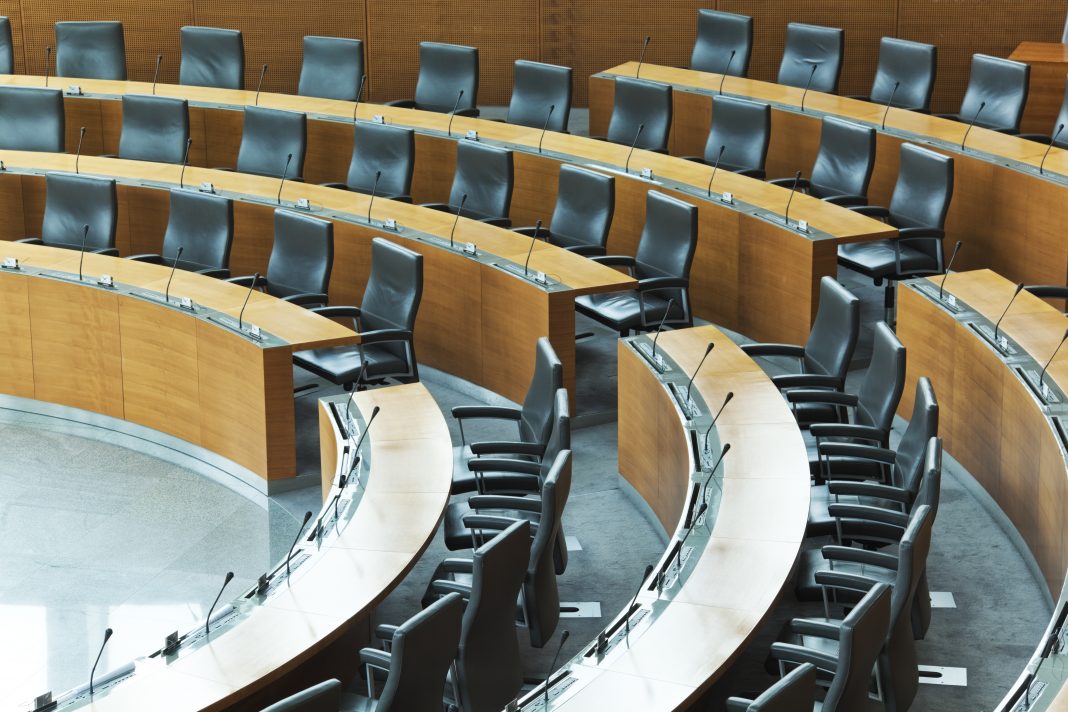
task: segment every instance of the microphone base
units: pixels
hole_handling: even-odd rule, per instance
[[[966,311],[965,307],[960,304],[954,295],[942,292],[942,297],[939,297],[939,291],[938,287],[929,283],[925,283],[917,287],[916,289],[933,301],[952,313],[958,314]]]
[[[227,315],[217,314],[208,316],[208,320],[218,324],[245,337],[257,342],[262,342],[266,339],[258,326],[247,324],[240,324],[237,319]]]
[[[1018,369],[1018,370],[1032,389],[1046,404],[1055,405],[1062,403],[1062,399],[1057,392],[1049,387],[1048,383],[1044,378],[1040,378],[1040,372],[1033,369]]]
[[[457,253],[464,254],[474,257],[478,256],[477,246],[470,242],[464,243],[453,241],[454,242],[432,235],[421,235],[418,239],[452,251]]]
[[[638,351],[646,360],[660,375],[672,371],[671,367],[664,359],[660,352],[653,356],[651,344],[644,343],[640,343],[636,346]]]
[[[986,325],[981,325],[977,327],[972,326],[982,338],[995,348],[998,352],[1004,356],[1014,356],[1018,354],[1018,350],[1012,345],[1004,335],[999,332],[996,339],[994,333],[995,331],[993,327]]]
[[[527,281],[546,287],[550,286],[554,283],[546,276],[544,272],[527,270],[517,264],[504,262],[506,263],[494,263],[495,266],[509,273],[522,278]]]

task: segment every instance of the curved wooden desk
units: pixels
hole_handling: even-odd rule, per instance
[[[946,225],[948,245],[958,238],[965,244],[954,265],[960,269],[990,268],[1014,280],[1035,284],[1064,284],[1068,276],[1068,242],[1064,238],[1068,221],[1068,150],[1054,148],[1044,165],[1046,176],[1037,172],[1047,146],[977,127],[968,135],[966,151],[959,149],[967,124],[910,111],[890,109],[885,129],[877,131],[877,155],[869,195],[874,204],[887,205],[898,173],[899,147],[903,141],[916,142],[955,158],[954,194]],[[768,177],[792,176],[797,169],[809,173],[818,148],[821,116],[828,115],[880,127],[886,106],[810,91],[800,112],[803,89],[727,76],[723,90],[725,94],[755,99],[772,105],[772,134],[767,163]],[[643,64],[641,78],[671,84],[675,90],[671,150],[676,155],[702,155],[711,120],[711,96],[718,91],[721,75]],[[634,76],[637,63],[627,63],[590,78],[590,132],[603,130],[610,115],[614,90],[612,76]]]
[[[726,172],[717,173],[712,197],[707,194],[712,168],[646,151],[635,151],[629,165],[634,173],[650,167],[654,181],[624,175],[629,147],[585,138],[496,122],[458,117],[452,123],[452,138],[448,137],[449,116],[436,113],[277,94],[260,94],[259,106],[306,112],[309,116],[305,179],[311,183],[344,180],[352,151],[352,113],[367,121],[377,114],[390,123],[416,129],[416,169],[412,191],[415,202],[447,202],[455,163],[455,142],[472,129],[486,142],[514,150],[516,183],[510,212],[516,225],[532,225],[540,218],[548,222],[555,205],[558,169],[562,161],[608,171],[617,176],[616,212],[608,244],[610,254],[635,254],[644,221],[644,195],[653,187],[700,206],[700,235],[691,278],[693,304],[697,315],[762,340],[803,342],[818,303],[818,283],[822,276],[835,274],[838,243],[892,236],[896,231],[883,223],[805,196],[794,198],[790,218],[807,220],[813,231],[806,236],[781,224],[790,191]],[[240,142],[244,106],[253,104],[256,93],[159,84],[157,94],[189,99],[193,144],[191,162],[195,165],[234,166]],[[66,98],[68,149],[76,150],[79,126],[88,126],[83,153],[117,153],[121,124],[121,95],[151,92],[149,83],[51,79],[51,87],[79,86],[86,95]],[[41,77],[2,76],[0,83],[40,87]],[[733,193],[736,203],[728,206],[718,200],[721,190]]]
[[[709,326],[662,333],[657,344],[673,370],[661,376],[637,350],[650,342],[645,336],[619,341],[619,471],[648,505],[665,531],[675,532],[665,555],[637,599],[638,609],[621,612],[606,630],[610,647],[600,656],[591,644],[551,679],[552,709],[672,710],[688,708],[727,669],[771,611],[799,553],[808,516],[810,481],[805,445],[789,407],[763,371],[719,330]],[[716,456],[727,441],[732,446],[708,488],[709,512],[687,530],[706,493],[701,489],[708,476],[698,458],[704,442],[693,440],[695,427],[702,437],[728,390],[735,393],[710,438],[710,451]],[[700,413],[689,421],[670,388],[685,385],[711,340],[717,344],[694,383]],[[523,700],[525,710],[540,710],[542,687]],[[623,620],[631,613],[630,640],[624,638]],[[671,562],[680,551],[684,560],[680,573]]]

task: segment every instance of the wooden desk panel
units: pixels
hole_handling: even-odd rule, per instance
[[[1064,96],[1066,75],[1068,75],[1068,44],[1026,41],[1020,43],[1008,58],[1030,65],[1030,75],[1028,97],[1021,125],[1021,132],[1051,135],[1056,129],[1056,121]]]
[[[4,308],[0,310],[0,331],[4,336],[0,341],[0,392],[31,399],[35,395],[30,323],[29,286],[27,280],[18,275],[0,272],[0,303]]]

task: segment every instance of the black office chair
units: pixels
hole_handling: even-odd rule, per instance
[[[572,69],[567,67],[525,60],[517,60],[514,65],[513,88],[506,120],[509,123],[558,132],[567,132],[572,100]]]
[[[122,127],[119,144],[119,157],[125,159],[180,164],[184,161],[189,131],[188,100],[156,96],[125,94],[122,98]]]
[[[1041,298],[1048,299],[1053,299],[1068,300],[1068,286],[1056,285],[1029,285],[1024,288],[1030,293]]]
[[[867,202],[867,192],[874,166],[876,143],[875,129],[870,126],[864,126],[828,116],[822,119],[819,150],[809,178],[801,178],[796,181],[797,187],[822,200],[845,206],[864,206]],[[795,178],[772,179],[773,184],[789,188],[795,184]]]
[[[178,250],[182,247],[182,255],[177,264],[178,268],[213,277],[225,279],[229,277],[229,262],[234,230],[233,203],[231,199],[216,195],[187,190],[173,189],[170,193],[170,203],[168,224],[164,235],[161,254],[145,254],[130,256],[132,260],[172,265]]]
[[[287,180],[302,180],[307,140],[306,114],[302,113],[252,106],[245,106],[243,131],[237,159],[236,172],[281,178],[284,172]],[[293,157],[287,168],[287,158],[290,153]]]
[[[838,264],[873,279],[876,287],[886,282],[884,301],[887,322],[893,323],[895,304],[895,282],[913,277],[940,274],[945,271],[943,244],[945,223],[954,187],[954,158],[904,142],[901,146],[899,172],[889,208],[866,206],[852,208],[866,215],[881,218],[898,229],[898,237],[891,239],[843,245],[838,248]]]
[[[722,95],[716,95],[711,98],[713,108],[711,125],[703,156],[686,156],[689,160],[717,166],[721,169],[763,180],[765,176],[765,167],[770,138],[771,111],[768,104]]]
[[[355,102],[365,72],[363,41],[355,39],[315,36],[304,36],[303,41],[303,57],[297,95]]]
[[[969,82],[958,113],[940,115],[944,117],[1009,134],[1018,133],[1029,91],[1030,66],[1024,63],[977,53],[972,56]]]
[[[0,16],[0,74],[15,74],[13,46],[11,28],[9,18],[5,16]]]
[[[260,712],[337,712],[340,705],[342,686],[338,679],[330,679],[299,692],[265,708]]]
[[[459,593],[449,593],[399,626],[380,625],[375,628],[375,636],[382,640],[384,649],[364,648],[360,651],[360,661],[365,667],[369,698],[374,699],[375,671],[382,670],[388,673],[383,689],[373,709],[377,712],[441,712],[448,672],[457,656],[464,612],[464,603]]]
[[[1020,134],[1020,138],[1036,141],[1048,145],[1051,143],[1058,148],[1068,148],[1068,79],[1066,79],[1065,86],[1065,93],[1056,120],[1052,123],[1050,134]]]
[[[65,119],[63,93],[60,89],[6,86],[0,86],[0,149],[62,153],[65,149]]]
[[[324,183],[323,186],[370,194],[404,202],[411,202],[411,189],[415,158],[414,129],[397,126],[363,121],[356,121],[354,127],[354,145],[345,183]],[[376,175],[380,175],[376,189]]]
[[[839,390],[843,388],[860,330],[860,299],[830,276],[823,276],[820,282],[820,296],[817,314],[805,346],[768,343],[743,344],[739,347],[750,357],[783,357],[797,360],[789,373],[772,376],[772,382],[781,389],[801,387],[811,388],[824,387]]]
[[[333,222],[278,208],[275,212],[274,227],[274,240],[266,274],[256,279],[252,276],[233,277],[226,281],[249,287],[258,287],[274,297],[304,306],[324,306],[328,300],[327,293],[333,258]]]
[[[659,192],[650,190],[646,197],[646,220],[635,256],[607,256],[590,258],[602,264],[626,267],[638,282],[637,290],[580,296],[575,299],[577,311],[626,336],[633,330],[645,331],[655,327],[662,321],[668,327],[692,326],[692,316],[688,297],[689,275],[697,240],[697,207]]]
[[[382,238],[373,238],[371,272],[360,307],[346,306],[324,307],[313,310],[329,318],[351,318],[360,337],[358,345],[300,351],[294,354],[294,364],[349,390],[355,383],[361,388],[368,384],[394,379],[403,382],[415,382],[419,380],[414,343],[414,329],[423,288],[423,256]]]
[[[854,97],[885,105],[892,102],[892,106],[925,113],[929,111],[931,97],[934,89],[937,67],[937,47],[928,44],[883,36],[880,42],[879,59],[872,87],[868,96]]]
[[[208,27],[186,26],[180,29],[181,45],[181,58],[179,76],[179,84],[232,89],[244,89],[245,62],[242,31]]]
[[[753,41],[753,20],[749,16],[707,9],[698,9],[698,15],[696,37],[690,60],[690,69],[699,71],[743,77],[747,76]]]
[[[815,701],[816,677],[816,668],[808,662],[793,669],[754,700],[732,697],[726,701],[726,712],[795,712],[812,709]]]
[[[614,82],[615,90],[613,106],[606,137],[593,137],[620,144],[667,154],[668,143],[672,120],[672,89],[670,85],[618,76]]]
[[[391,101],[386,105],[446,113],[455,111],[456,115],[478,117],[477,98],[479,82],[479,69],[478,48],[434,42],[420,42],[420,65],[414,99]],[[463,90],[463,97],[458,95]]]
[[[18,241],[79,251],[84,234],[86,251],[117,257],[118,253],[115,244],[118,210],[117,205],[115,180],[68,174],[48,173],[46,177],[46,195],[41,237],[30,237]],[[90,229],[87,236],[84,232],[86,226]]]
[[[475,219],[501,227],[510,227],[509,211],[514,185],[514,165],[512,151],[471,141],[458,141],[456,166],[448,203],[429,203],[422,206],[455,214],[463,201],[464,206],[460,214],[464,217]]]
[[[515,232],[532,237],[540,237],[557,246],[584,256],[603,256],[614,213],[615,197],[614,177],[564,163],[560,168],[556,202],[550,224],[535,232],[535,227],[512,228]]]
[[[843,29],[792,22],[787,25],[784,51],[779,70],[777,83],[802,88],[807,86],[813,91],[837,94],[844,53],[844,33]]]
[[[62,77],[125,81],[127,77],[126,58],[122,22],[56,22],[55,26],[56,46],[56,74]]]

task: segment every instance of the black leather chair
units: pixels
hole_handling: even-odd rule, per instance
[[[264,176],[282,177],[285,170],[287,180],[302,180],[307,140],[306,117],[304,113],[250,106],[245,106],[243,130],[235,171]],[[294,157],[286,172],[287,158],[290,153]]]
[[[86,250],[95,253],[117,256],[115,241],[118,211],[117,206],[115,180],[68,174],[48,173],[46,177],[46,195],[41,238],[31,237],[18,241],[75,250],[80,249],[85,227],[90,227],[85,239]]]
[[[877,287],[885,281],[884,302],[888,322],[893,323],[896,290],[894,282],[913,277],[940,274],[945,271],[943,245],[945,221],[952,196],[954,183],[954,158],[904,142],[901,146],[899,172],[889,208],[867,206],[853,208],[858,212],[883,219],[898,229],[898,236],[892,239],[845,245],[838,248],[838,264],[873,279]]]
[[[753,20],[749,16],[707,9],[698,9],[698,15],[696,37],[690,60],[690,69],[699,71],[743,77],[747,75],[753,41]]]
[[[410,193],[415,161],[414,129],[362,121],[356,121],[354,127],[354,142],[352,155],[345,183],[323,183],[324,186],[368,194],[373,192],[377,196],[411,203]],[[380,177],[375,188],[376,176],[380,171]]]
[[[540,237],[555,245],[584,256],[603,256],[614,213],[615,197],[615,179],[611,176],[564,163],[560,168],[556,203],[549,227],[542,227],[535,236],[535,227],[512,228],[516,232],[532,237]]]
[[[775,375],[771,380],[781,389],[803,387],[809,388],[824,387],[839,390],[843,388],[860,330],[860,299],[831,277],[823,276],[820,282],[820,298],[816,318],[805,346],[768,343],[743,344],[740,348],[751,357],[785,357],[797,360],[790,373]]]
[[[820,145],[810,178],[797,180],[797,188],[806,190],[810,195],[836,204],[848,206],[864,206],[867,202],[867,192],[874,166],[876,143],[875,129],[828,116],[822,119]],[[785,187],[793,186],[795,178],[781,178],[769,182]]]
[[[637,290],[580,296],[575,300],[577,311],[626,336],[633,330],[643,331],[656,327],[663,318],[665,326],[692,326],[692,318],[688,296],[689,274],[697,242],[697,207],[659,192],[650,190],[646,197],[646,220],[635,256],[608,256],[590,258],[605,265],[626,267],[638,281]]]
[[[1053,123],[1049,134],[1021,134],[1019,138],[1024,138],[1042,143],[1047,145],[1051,143],[1058,148],[1068,148],[1068,79],[1066,79],[1065,86],[1065,94],[1057,118]]]
[[[572,69],[568,67],[525,60],[517,60],[514,65],[513,89],[506,119],[507,123],[539,128],[546,127],[548,131],[567,132],[572,100]],[[550,106],[553,112],[549,116]]]
[[[0,16],[0,74],[15,74],[13,46],[10,22],[8,17],[4,16]]]
[[[1048,299],[1053,299],[1068,300],[1068,285],[1029,285],[1024,288],[1030,293],[1041,298]]]
[[[702,157],[686,156],[688,160],[714,165],[718,164],[718,168],[763,180],[765,176],[765,167],[770,138],[771,111],[768,104],[722,95],[714,95],[712,99],[713,110],[710,130]]]
[[[475,117],[479,115],[477,100],[479,81],[479,69],[478,48],[434,42],[420,42],[420,65],[414,99],[391,101],[387,105],[445,113],[454,112],[459,115]],[[459,91],[463,91],[463,96],[459,97]]]
[[[779,70],[777,83],[802,88],[807,85],[813,91],[837,94],[844,53],[844,33],[843,29],[792,22],[787,25],[784,51]],[[817,68],[813,75],[813,66]]]
[[[186,26],[181,28],[181,59],[179,77],[179,84],[234,89],[245,89],[245,62],[242,31],[208,27]]]
[[[929,112],[931,97],[934,89],[937,67],[937,46],[890,37],[883,37],[880,42],[879,59],[872,87],[868,96],[859,98],[883,105],[890,103],[895,107],[924,112]]]
[[[1018,133],[1028,95],[1030,66],[1024,63],[977,53],[973,54],[968,85],[958,113],[941,115],[963,122],[990,129],[1010,134]]]
[[[299,692],[263,709],[261,712],[337,712],[340,705],[342,686],[338,679],[330,679]]]
[[[457,655],[465,606],[459,593],[449,593],[399,626],[382,625],[375,628],[376,637],[382,639],[385,649],[363,648],[360,652],[360,661],[365,667],[368,686],[368,696],[374,699],[374,672],[381,669],[388,672],[384,687],[373,709],[377,712],[441,712],[448,672]]]
[[[331,318],[351,318],[360,337],[358,345],[300,351],[293,355],[296,365],[347,389],[354,384],[382,383],[388,378],[411,383],[419,380],[414,343],[415,322],[422,294],[423,256],[382,238],[373,238],[372,243],[372,258],[371,273],[359,307],[343,306],[318,308],[316,312]]]
[[[464,217],[475,219],[501,227],[510,227],[509,211],[514,185],[514,165],[512,151],[476,142],[463,140],[458,142],[456,166],[448,203],[428,203],[423,206],[456,214],[465,194],[467,199],[460,214]]]
[[[303,41],[303,59],[298,85],[297,95],[355,102],[365,72],[363,41],[355,39],[315,36],[304,36]]]
[[[222,279],[229,278],[229,261],[234,229],[233,204],[231,199],[197,191],[174,189],[170,191],[170,207],[167,227],[164,235],[161,254],[144,254],[131,256],[130,259],[158,264],[173,264],[179,248],[183,249],[181,258],[177,264],[178,268]]]
[[[808,662],[793,669],[754,700],[734,697],[728,698],[726,705],[727,712],[796,712],[812,709],[815,701],[816,677],[816,668]]]
[[[0,86],[0,149],[62,153],[65,148],[65,119],[63,93],[60,89],[6,86]]]
[[[56,22],[55,26],[56,46],[56,74],[62,77],[125,81],[127,77],[126,58],[122,22]]]
[[[318,306],[327,304],[327,291],[332,268],[333,250],[333,222],[286,210],[278,209],[275,213],[274,240],[266,274],[254,282],[254,276],[233,277],[228,281],[248,287],[257,286],[276,298],[304,306]]]
[[[614,83],[615,91],[613,105],[606,136],[601,138],[615,143],[663,153],[667,152],[672,119],[672,89],[671,85],[624,77],[617,77]]]
[[[123,114],[118,157],[125,159],[180,164],[184,161],[189,131],[188,102],[183,99],[156,96],[125,94],[122,99]]]

